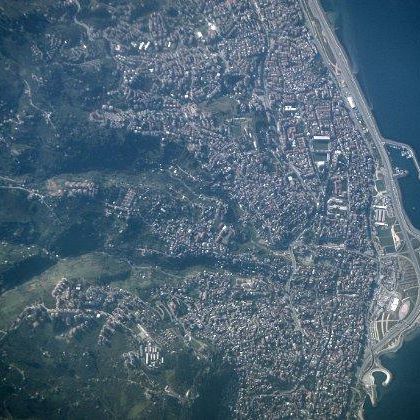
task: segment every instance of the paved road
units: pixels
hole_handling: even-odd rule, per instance
[[[344,83],[342,90],[344,95],[350,95],[354,98],[357,108],[363,119],[372,137],[375,146],[381,158],[383,168],[385,185],[392,202],[396,219],[401,227],[403,239],[405,243],[405,250],[411,258],[418,279],[420,279],[420,270],[419,263],[412,245],[409,235],[420,238],[420,232],[412,226],[403,208],[399,189],[393,177],[392,167],[384,145],[384,139],[379,130],[358,83],[352,72],[348,59],[329,24],[318,0],[300,0],[310,26],[318,44],[321,55],[333,70],[337,68],[341,71],[339,77]],[[415,322],[419,313],[419,299],[408,317],[396,327],[381,341],[371,346],[370,350],[373,357],[368,357],[364,362],[361,369],[362,374],[370,368],[379,354],[385,350],[389,343],[409,329]],[[324,44],[328,44],[333,54],[335,63],[331,62]],[[362,129],[353,111],[354,122]],[[318,29],[312,18],[316,19],[319,23]],[[321,28],[322,33],[316,32]]]

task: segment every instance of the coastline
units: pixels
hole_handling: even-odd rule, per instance
[[[388,362],[393,360],[398,353],[406,344],[420,338],[420,326],[418,321],[413,327],[400,336],[394,348],[388,349],[377,356],[380,364],[383,367],[383,364],[388,365]],[[369,411],[375,410],[382,398],[378,398],[378,391],[379,387],[386,388],[393,382],[394,375],[399,373],[390,370],[386,367],[384,367],[385,370],[390,373],[391,377],[389,382],[375,383],[373,384],[374,396],[374,400],[371,398],[367,398],[372,396],[367,394],[366,393],[365,398],[361,399],[358,408],[358,418],[362,420],[366,418],[366,412]],[[366,406],[369,400],[370,404],[370,407]]]
[[[384,177],[386,188],[396,213],[396,217],[401,226],[406,248],[405,253],[409,254],[418,282],[420,278],[418,254],[413,248],[412,239],[420,237],[420,230],[414,226],[403,205],[401,187],[393,175],[391,160],[385,148],[387,141],[406,149],[415,151],[410,145],[384,138],[371,111],[371,107],[367,106],[366,98],[358,80],[350,69],[348,54],[343,49],[343,44],[338,40],[336,32],[331,25],[319,0],[301,0],[304,12],[312,33],[318,43],[321,54],[334,75],[344,95],[353,94],[357,107],[355,122],[366,135],[367,144],[371,150],[378,152],[372,155],[379,157],[378,164],[384,172]],[[363,418],[364,406],[367,395],[371,396],[371,401],[376,402],[376,386],[373,374],[378,371],[387,374],[386,386],[391,382],[392,374],[383,367],[380,359],[386,354],[397,352],[403,345],[407,337],[411,336],[418,329],[419,317],[419,301],[418,296],[413,309],[401,323],[390,331],[379,341],[375,343],[369,337],[361,365],[356,374],[357,379],[355,392],[350,405],[350,412],[358,413],[359,418]],[[417,161],[416,167],[418,171],[419,166]],[[360,114],[360,119],[356,117]]]
[[[415,150],[411,145],[401,142],[390,139],[384,138],[384,144],[389,145],[400,149],[405,150],[409,153],[410,157],[410,159],[412,159],[417,171],[417,176],[420,181],[420,165],[418,159],[417,154]]]
[[[420,229],[420,207],[412,197],[416,192],[420,191],[420,139],[418,135],[418,119],[416,109],[420,111],[420,75],[414,81],[414,89],[405,90],[406,84],[399,82],[407,77],[406,73],[400,77],[399,73],[406,62],[400,59],[408,52],[396,53],[396,46],[401,51],[401,40],[390,41],[390,36],[383,36],[384,31],[388,34],[391,31],[378,29],[384,27],[382,23],[377,24],[376,20],[383,22],[387,14],[394,9],[390,3],[383,6],[384,12],[378,11],[378,0],[371,6],[361,4],[361,0],[357,0],[351,5],[344,0],[318,0],[327,18],[328,22],[342,48],[345,53],[354,77],[359,85],[375,121],[380,125],[379,133],[383,133],[383,139],[386,145],[395,146],[409,151],[412,156],[416,172],[410,171],[413,178],[408,183],[404,176],[397,180],[401,193],[404,211],[412,226],[416,228],[417,234]],[[410,49],[410,60],[411,66],[407,74],[411,76],[413,64],[411,60],[420,61],[420,53],[415,54],[413,59]],[[393,59],[384,60],[380,58],[387,54],[390,47]],[[365,31],[363,26],[371,22],[374,29]],[[407,31],[402,31],[406,43],[410,42]],[[420,7],[416,7],[415,16],[420,17]],[[414,38],[420,44],[420,38],[417,31]],[[399,108],[404,108],[408,112],[400,112]],[[413,95],[418,99],[413,102]],[[371,19],[374,13],[376,19]],[[407,120],[413,121],[408,125]],[[366,40],[368,47],[364,47]],[[371,86],[375,82],[375,89]],[[386,49],[380,46],[387,45]],[[403,119],[400,114],[406,115]],[[407,18],[406,12],[403,17]],[[369,40],[376,37],[374,41]],[[377,78],[372,81],[373,76]]]
[[[335,29],[331,25],[321,4],[321,0],[313,0],[317,5],[319,9],[323,14],[324,19],[335,38],[335,42],[342,52],[342,59],[347,62],[348,67],[350,67],[351,60],[349,58],[348,53],[342,43],[338,39]],[[420,164],[417,159],[417,156],[413,147],[410,145],[397,140],[386,138],[381,135],[381,131],[378,125],[375,117],[372,115],[369,118],[369,123],[373,125],[376,132],[380,135],[382,146],[391,142],[396,145],[413,151],[416,157],[417,163],[420,169]],[[413,235],[420,237],[420,230],[413,225],[410,218],[406,212],[406,210],[402,204],[402,197],[399,184],[393,180],[392,181],[393,187],[395,187],[394,191],[398,192],[400,208],[404,215],[404,221]],[[357,77],[351,72],[353,77],[352,81],[356,88],[359,95],[363,100],[365,107],[369,109],[370,113],[372,114],[371,107],[366,105],[368,102],[365,97],[364,92]],[[390,164],[390,159],[388,155],[383,164]],[[308,0],[301,0],[301,4],[305,4]],[[320,44],[322,50],[322,43],[321,45]]]

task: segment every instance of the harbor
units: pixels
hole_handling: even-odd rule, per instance
[[[416,228],[420,227],[419,193],[420,189],[420,173],[418,159],[420,147],[418,114],[420,110],[420,76],[417,71],[420,60],[420,37],[417,24],[420,14],[420,5],[413,1],[404,2],[404,7],[393,2],[369,1],[356,0],[351,2],[324,0],[322,3],[351,61],[352,70],[363,90],[383,136],[383,141],[392,165],[394,179],[398,182],[401,200],[410,223]],[[367,385],[371,385],[369,396],[366,400],[363,413],[366,419],[417,419],[420,408],[418,383],[420,379],[420,339],[416,322],[413,322],[409,335],[399,336],[390,352],[377,358],[376,362],[387,371],[392,372],[393,377],[391,383],[387,375],[385,382],[382,378],[385,372],[378,372],[377,364],[365,378]]]

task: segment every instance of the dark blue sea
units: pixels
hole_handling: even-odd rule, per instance
[[[337,33],[351,60],[353,68],[369,102],[383,136],[412,145],[420,159],[420,0],[321,0],[334,23]],[[395,355],[384,357],[382,361],[394,374],[394,379],[387,389],[380,389],[381,398],[378,406],[374,409],[367,403],[365,413],[367,419],[394,419],[403,420],[420,418],[420,334],[410,339]],[[400,168],[409,170],[409,176],[399,179],[404,207],[414,226],[420,228],[420,182],[412,161],[401,157],[398,151],[390,149],[390,155],[394,164]]]
[[[415,149],[420,159],[420,0],[322,0],[325,9],[331,11],[339,37],[344,45],[351,60],[353,68],[371,106],[382,134],[386,137],[409,144]],[[412,170],[409,176],[400,180],[405,210],[416,227],[420,228],[420,183],[417,172]],[[406,169],[414,168],[408,160]]]
[[[390,384],[386,387],[378,386],[378,390],[379,404],[375,407],[371,406],[369,399],[366,399],[365,408],[365,418],[368,420],[418,420],[420,417],[420,336],[418,330],[414,335],[405,340],[401,349],[396,353],[389,354],[381,359],[383,365],[389,369],[393,374],[393,378]],[[381,376],[375,379],[377,383],[381,383],[385,378]]]

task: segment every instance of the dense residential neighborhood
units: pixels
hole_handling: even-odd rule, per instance
[[[365,391],[359,372],[367,353],[409,314],[417,299],[417,277],[409,259],[398,254],[407,250],[391,196],[384,183],[385,172],[354,97],[342,95],[347,88],[339,73],[327,65],[308,22],[303,2],[296,0],[234,0],[90,1],[66,0],[44,5],[36,1],[19,16],[11,5],[1,16],[6,48],[23,45],[18,52],[26,67],[19,71],[22,98],[1,105],[1,160],[7,163],[0,175],[1,192],[6,200],[26,203],[27,213],[10,217],[2,225],[2,247],[34,246],[49,264],[36,272],[31,280],[12,283],[16,267],[30,260],[21,249],[11,264],[2,266],[0,305],[6,305],[0,341],[4,357],[0,369],[4,378],[5,413],[21,413],[20,397],[53,416],[82,416],[90,409],[94,417],[145,418],[201,418],[197,412],[215,382],[220,393],[213,418],[342,418],[355,413]],[[30,374],[36,364],[47,370],[56,357],[61,361],[53,368],[65,377],[66,368],[78,391],[69,396],[65,380],[51,378],[38,391],[40,370]],[[15,361],[17,344],[23,349],[28,336],[39,341],[39,359],[27,366]],[[127,393],[113,406],[103,395],[121,390]],[[213,371],[230,373],[222,385],[211,376]],[[53,338],[63,346],[53,357]],[[65,406],[56,407],[54,398],[66,398]]]

